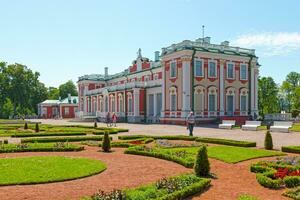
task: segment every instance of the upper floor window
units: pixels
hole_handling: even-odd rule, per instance
[[[200,77],[204,76],[203,69],[203,61],[201,60],[195,60],[195,75],[196,77]]]
[[[171,62],[170,71],[170,77],[173,78],[177,76],[176,71],[177,73],[176,68],[176,62]]]
[[[240,79],[243,80],[247,80],[247,65],[245,64],[241,64],[240,69]]]
[[[232,63],[228,63],[227,66],[227,78],[230,79],[234,79],[234,64]]]
[[[216,77],[216,62],[212,61],[210,61],[209,64],[209,77]]]

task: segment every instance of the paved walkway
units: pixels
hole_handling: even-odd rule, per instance
[[[216,128],[204,127],[194,127],[194,135],[197,136],[218,138],[222,138],[238,140],[255,141],[257,142],[257,146],[263,148],[264,144],[265,131],[243,131],[239,129],[227,130],[220,129]],[[121,133],[117,135],[137,134],[154,135],[188,135],[188,132],[185,126],[172,125],[154,124],[134,124],[120,123],[117,127],[124,128],[128,128],[130,132],[126,133]],[[300,132],[282,133],[272,132],[274,148],[279,149],[283,146],[288,145],[299,145],[300,137]],[[85,122],[70,122],[67,120],[43,120],[40,119],[36,120],[31,120],[35,122],[40,122],[48,124],[61,125],[69,125],[74,124],[89,125],[93,126],[93,123]],[[98,123],[98,126],[106,126],[106,124]]]

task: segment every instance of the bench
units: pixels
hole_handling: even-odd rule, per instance
[[[289,132],[289,128],[292,127],[293,123],[294,122],[282,121],[274,121],[274,125],[270,127],[270,131],[281,132]]]
[[[222,124],[219,124],[219,128],[224,129],[232,129],[233,126],[235,126],[236,120],[222,120]]]
[[[243,124],[242,126],[242,130],[251,130],[256,131],[259,126],[261,126],[261,121],[246,121],[244,126]]]

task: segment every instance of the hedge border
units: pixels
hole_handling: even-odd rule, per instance
[[[300,146],[282,146],[281,149],[282,152],[292,153],[296,153],[300,154]]]
[[[79,135],[86,135],[86,133],[74,132],[46,132],[42,133],[41,132],[37,133],[18,133],[10,136],[13,137],[34,137],[51,136],[62,136]]]
[[[80,151],[84,150],[84,147],[82,146],[78,146],[74,147],[75,146],[71,147],[58,148],[52,147],[47,147],[31,148],[33,147],[25,148],[17,148],[17,147],[13,149],[0,149],[0,153],[7,153],[24,152],[63,152],[76,151]]]
[[[284,196],[291,198],[295,200],[300,200],[300,197],[297,195],[295,195],[295,192],[298,192],[296,193],[300,192],[300,187],[295,187],[297,188],[293,188],[288,190],[283,193],[283,197]]]
[[[36,138],[29,138],[21,139],[21,143],[30,143],[37,142],[41,143],[54,142],[69,142],[84,141],[89,140],[102,141],[103,137],[101,136],[82,136],[77,137],[73,136],[75,137],[54,137]]]
[[[235,140],[226,139],[216,138],[209,138],[199,137],[195,140],[198,142],[209,143],[225,145],[231,146],[246,147],[256,147],[256,142],[241,141]]]
[[[162,154],[155,152],[151,152],[141,151],[134,149],[130,148],[124,151],[125,154],[141,155],[144,156],[152,157],[165,160],[171,161],[184,166],[188,168],[193,168],[194,166],[194,162],[189,162],[185,161],[182,159],[172,156],[164,154]]]

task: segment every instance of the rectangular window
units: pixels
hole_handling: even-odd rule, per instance
[[[64,110],[65,115],[69,115],[69,107],[65,107]]]
[[[228,63],[230,64],[227,64],[227,78],[230,79],[234,79],[234,65],[232,63]]]
[[[215,111],[215,95],[214,94],[210,94],[209,97],[209,111]]]
[[[243,64],[241,64],[240,69],[240,79],[243,80],[247,80],[247,65]]]
[[[162,94],[160,93],[158,93],[156,97],[157,104],[156,107],[157,111],[156,109],[156,112],[159,117],[162,109]]]
[[[216,77],[216,63],[214,62],[209,62],[209,77]]]
[[[202,60],[196,60],[195,63],[195,76],[198,77],[203,77],[203,64]]]
[[[149,116],[153,116],[154,114],[154,96],[155,95],[151,94],[149,96],[149,100],[148,107],[149,105],[148,110],[148,114]]]
[[[119,112],[123,112],[123,100],[124,99],[120,98],[119,103]]]
[[[171,66],[170,69],[171,67],[170,72],[170,76],[171,78],[175,78],[176,76],[176,62],[171,62]]]
[[[177,95],[173,94],[171,96],[171,111],[176,111],[176,96]]]
[[[240,104],[241,108],[241,111],[246,111],[247,99],[248,98],[244,95],[242,96],[241,97],[241,106]]]

